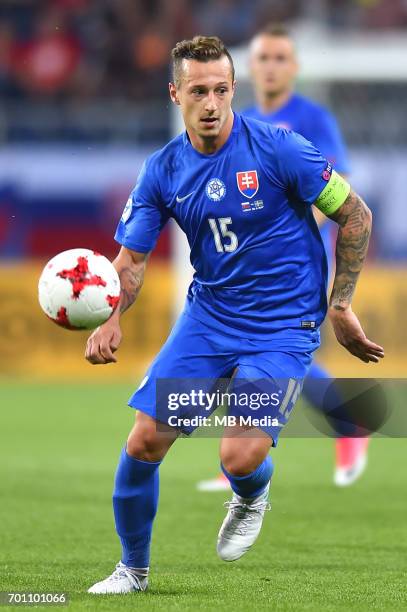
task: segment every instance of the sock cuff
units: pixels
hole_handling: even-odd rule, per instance
[[[151,568],[147,567],[141,568],[133,567],[126,565],[126,568],[132,573],[136,574],[137,576],[146,577],[149,575],[149,569]]]
[[[273,470],[272,460],[270,455],[267,456],[259,466],[252,472],[246,475],[242,476],[236,476],[229,473],[224,466],[222,462],[220,464],[221,469],[224,474],[229,480],[232,479],[235,481],[243,481],[246,479],[250,479],[255,478],[258,474],[262,472],[266,465],[270,466],[271,474]]]
[[[153,466],[159,466],[162,462],[162,460],[156,462],[152,462],[139,459],[128,454],[127,450],[127,446],[128,445],[124,446],[122,450],[122,454],[127,460],[132,461],[136,464],[141,464]]]

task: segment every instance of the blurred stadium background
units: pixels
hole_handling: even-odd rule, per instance
[[[298,89],[328,105],[338,117],[350,151],[353,184],[373,209],[375,222],[369,262],[357,292],[356,306],[368,331],[386,348],[387,358],[373,373],[378,376],[405,376],[407,368],[405,353],[407,330],[402,323],[407,301],[407,230],[405,192],[407,181],[407,124],[405,114],[407,95],[407,3],[403,0],[220,0],[204,2],[181,0],[2,0],[0,7],[0,261],[1,355],[0,376],[22,378],[137,378],[160,346],[176,311],[182,303],[185,265],[179,264],[179,236],[167,227],[150,262],[146,284],[134,312],[125,318],[125,338],[119,365],[100,372],[82,361],[85,334],[71,334],[52,326],[41,314],[36,301],[36,280],[43,261],[63,249],[79,246],[94,248],[113,258],[117,248],[112,237],[118,219],[146,155],[169,139],[179,128],[179,120],[167,97],[169,51],[176,41],[196,33],[217,34],[233,49],[239,82],[235,105],[237,110],[251,99],[246,60],[247,40],[266,21],[282,21],[290,27],[295,38],[302,67]],[[372,375],[373,369],[351,360],[326,331],[327,337],[320,355],[336,375]]]
[[[374,211],[374,231],[367,265],[357,290],[355,307],[369,335],[387,350],[381,365],[368,367],[349,356],[333,339],[328,329],[319,357],[336,376],[406,377],[407,241],[406,189],[407,183],[407,0],[78,0],[0,0],[0,463],[2,544],[0,548],[0,589],[70,591],[89,610],[85,588],[111,571],[119,553],[111,516],[110,499],[113,471],[120,447],[133,420],[133,411],[125,409],[126,399],[165,337],[182,300],[187,271],[182,259],[184,249],[177,233],[167,226],[151,259],[144,288],[134,309],[124,317],[124,340],[117,365],[94,369],[82,359],[87,334],[68,332],[49,323],[37,304],[37,278],[46,260],[63,249],[81,246],[97,249],[113,259],[117,249],[112,235],[145,156],[168,140],[181,126],[167,96],[169,50],[177,40],[199,33],[223,37],[235,57],[238,77],[237,110],[251,98],[246,58],[248,38],[268,20],[288,24],[296,40],[302,69],[298,89],[327,105],[337,114],[350,151],[353,184]],[[371,468],[358,485],[345,493],[334,489],[331,484],[332,440],[286,440],[276,452],[279,469],[275,476],[272,521],[266,522],[260,543],[241,566],[225,566],[216,561],[213,544],[223,511],[220,503],[195,491],[195,480],[217,474],[216,440],[196,440],[191,461],[189,441],[182,443],[163,465],[162,501],[153,548],[153,599],[143,598],[143,609],[221,609],[248,610],[255,599],[258,609],[308,609],[405,609],[405,469],[405,440],[375,440],[370,453]],[[102,608],[111,610],[125,605],[111,600]]]

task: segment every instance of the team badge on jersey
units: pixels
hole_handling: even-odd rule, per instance
[[[206,194],[210,200],[217,202],[220,201],[225,197],[226,193],[226,187],[224,183],[218,178],[211,178],[206,185]]]
[[[259,183],[257,174],[257,170],[252,171],[238,172],[236,174],[238,188],[241,194],[245,197],[249,198],[253,198],[256,194],[259,188]]]

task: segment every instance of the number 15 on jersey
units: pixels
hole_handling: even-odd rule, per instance
[[[238,246],[238,240],[236,234],[227,227],[233,223],[231,217],[225,217],[216,219],[212,218],[208,218],[209,225],[213,234],[215,245],[217,252],[222,253],[226,252],[230,253],[236,250]]]

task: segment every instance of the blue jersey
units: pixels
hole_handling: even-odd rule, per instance
[[[311,208],[330,178],[330,164],[308,141],[298,134],[235,114],[231,134],[222,148],[212,155],[204,155],[193,148],[185,132],[147,159],[119,223],[115,238],[121,244],[135,251],[146,253],[153,249],[159,234],[168,219],[172,217],[186,234],[191,250],[191,263],[196,272],[188,294],[186,309],[191,316],[225,332],[248,337],[268,338],[280,330],[317,328],[325,317],[327,305],[326,296],[327,263],[322,242]]]
[[[265,113],[257,106],[250,106],[242,111],[242,115],[266,122],[276,127],[283,127],[295,131],[314,144],[319,151],[329,160],[340,174],[348,174],[350,169],[345,145],[335,118],[325,107],[299,94],[293,94],[284,106],[270,113]],[[329,269],[331,268],[334,252],[333,232],[337,229],[332,222],[326,221],[319,227],[328,260]]]
[[[243,116],[266,122],[276,127],[281,127],[295,131],[311,142],[331,163],[339,174],[348,174],[350,169],[345,145],[335,118],[326,108],[307,98],[298,94],[293,94],[283,107],[269,113],[265,113],[257,106],[250,106],[242,111]]]

